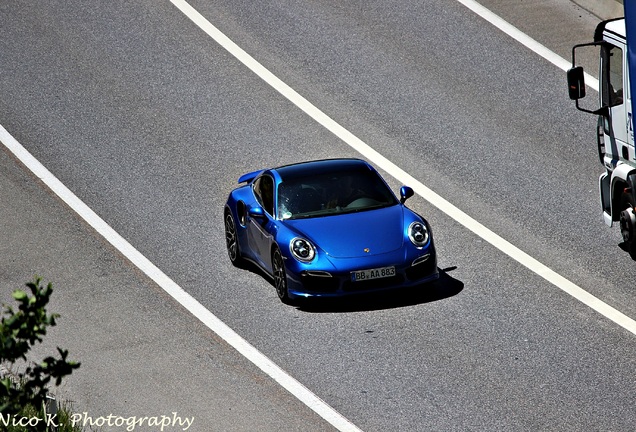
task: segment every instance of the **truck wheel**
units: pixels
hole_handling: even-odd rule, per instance
[[[625,190],[621,196],[621,208],[623,209],[620,214],[620,228],[623,239],[627,246],[629,251],[632,255],[636,254],[636,215],[634,212],[634,201],[631,194],[631,191]]]

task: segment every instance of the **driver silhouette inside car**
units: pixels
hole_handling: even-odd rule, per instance
[[[367,195],[364,191],[356,187],[353,176],[343,176],[337,180],[337,183],[333,195],[327,203],[326,208],[342,208],[346,207],[354,201]]]

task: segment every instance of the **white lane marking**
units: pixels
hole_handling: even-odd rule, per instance
[[[361,432],[361,430],[273,362],[244,339],[191,296],[143,255],[111,227],[62,183],[13,137],[4,127],[0,124],[0,142],[46,185],[83,219],[136,266],[204,324],[218,335],[245,357],[320,416],[340,431],[353,432]]]
[[[187,3],[180,0],[170,1],[219,44],[293,103],[353,148],[400,181],[411,184],[418,194],[452,218],[520,263],[585,304],[636,335],[636,322],[564,278],[514,246],[439,196],[356,137],[310,103],[257,62],[213,26]],[[266,357],[199,303],[146,258],[81,201],[0,125],[0,141],[26,166],[81,217],[134,264],[208,327],[225,340],[239,352],[310,408],[340,431],[359,431],[361,430]],[[502,23],[506,22],[480,6],[480,16],[491,14]],[[565,70],[569,67],[569,63],[562,59],[556,65]],[[510,25],[518,36],[523,35],[527,41],[533,41]],[[458,0],[474,7],[478,4],[465,0]],[[588,82],[594,86],[594,78],[587,75]],[[598,80],[594,88],[598,91]],[[530,45],[522,43],[537,52]]]
[[[507,255],[560,289],[630,332],[636,335],[636,321],[612,307],[565,278],[498,235],[437,194],[358,138],[308,101],[264,67],[221,32],[184,0],[169,0],[213,39],[251,70],[299,108],[358,152],[402,183],[411,185],[416,193],[453,219]],[[528,44],[535,47],[540,46],[536,41],[531,43],[532,39],[515,29],[514,33]],[[560,65],[564,67],[568,62],[561,58]],[[549,51],[545,48],[537,52],[541,55]],[[475,7],[473,2],[466,0],[458,0],[468,3]],[[480,12],[486,15],[484,7],[479,7]],[[553,52],[550,57],[559,57]],[[507,24],[506,28],[515,28]],[[497,17],[498,21],[504,21]]]
[[[561,57],[524,33],[503,19],[480,4],[473,0],[456,0],[484,19],[511,37],[537,54],[546,59],[561,69],[567,71],[571,66],[571,62]],[[597,79],[585,72],[585,80],[586,84],[598,92],[598,87],[599,83]]]

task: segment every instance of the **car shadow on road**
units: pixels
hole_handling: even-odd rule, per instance
[[[438,280],[417,286],[378,293],[355,295],[340,298],[320,299],[313,298],[301,301],[295,305],[299,310],[311,313],[330,313],[337,312],[341,313],[380,310],[405,307],[442,300],[459,294],[465,288],[463,283],[448,274],[457,267],[452,267],[439,270],[440,276]]]

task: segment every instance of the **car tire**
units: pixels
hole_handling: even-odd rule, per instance
[[[274,285],[278,296],[281,301],[286,304],[290,304],[290,299],[288,293],[287,280],[285,266],[281,251],[278,247],[275,247],[272,252],[272,273]]]
[[[234,266],[240,267],[243,261],[240,250],[237,233],[236,224],[234,218],[229,209],[226,209],[224,213],[224,220],[226,243],[227,250],[230,260]]]

